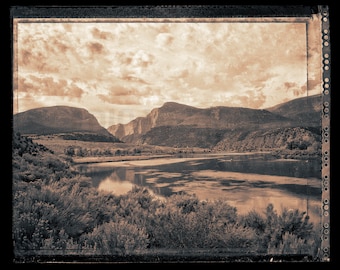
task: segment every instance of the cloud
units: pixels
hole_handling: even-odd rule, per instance
[[[49,61],[48,57],[46,57],[46,54],[44,50],[43,50],[38,51],[33,49],[31,51],[30,48],[24,49],[26,48],[21,48],[20,50],[19,48],[18,59],[18,66],[22,70],[35,71],[49,73],[58,73],[59,71],[59,66],[54,64],[54,62]]]
[[[140,87],[137,89],[131,86],[132,85],[123,86],[119,84],[111,84],[109,89],[104,92],[106,93],[103,93],[97,94],[98,98],[103,101],[107,103],[120,105],[124,105],[128,104],[132,105],[141,104],[141,101],[142,97],[149,94],[150,88],[148,87]]]
[[[110,95],[98,94],[97,97],[101,100],[107,103],[121,105],[137,105],[141,104],[140,101],[139,97],[132,95]]]
[[[153,63],[154,57],[151,53],[146,52],[143,50],[138,50],[133,57],[131,63],[132,66],[136,67],[140,67],[144,68],[147,67]]]
[[[27,93],[35,94],[37,93],[37,89],[32,82],[27,79],[23,77],[19,77],[17,81],[18,89],[18,90],[20,93],[21,94],[29,94]]]
[[[88,42],[87,45],[87,47],[90,53],[93,54],[100,54],[104,53],[105,50],[103,45],[101,43],[97,42]]]
[[[299,96],[304,93],[306,92],[307,88],[306,89],[306,84],[300,85],[296,82],[285,82],[283,85],[286,92],[290,92],[293,93],[294,96]]]
[[[321,84],[321,80],[319,79],[309,79],[308,82],[308,90],[320,90]]]
[[[65,23],[63,24],[62,25],[62,26],[66,32],[68,32],[72,33],[73,28],[73,24],[71,23]]]
[[[79,87],[74,83],[69,84],[65,79],[56,79],[50,76],[44,77],[38,77],[30,74],[27,78],[19,77],[18,82],[18,88],[21,93],[25,93],[34,96],[56,96],[72,98],[81,98],[85,91]]]
[[[131,51],[121,51],[117,52],[114,52],[113,57],[112,57],[114,61],[120,64],[125,65],[130,65],[132,63],[133,57],[133,52]]]
[[[167,71],[168,75],[167,80],[171,80],[176,79],[176,80],[180,78],[185,78],[189,76],[190,72],[188,67],[184,67],[180,66],[179,67],[175,67]]]
[[[234,95],[234,96],[228,98],[227,102],[229,107],[230,106],[245,107],[257,109],[262,108],[266,101],[266,95],[261,91],[259,91],[247,90],[238,95]]]
[[[174,36],[172,34],[168,33],[159,33],[156,37],[155,44],[156,42],[156,47],[163,48],[168,48],[172,43],[174,39]]]
[[[71,49],[71,47],[70,46],[65,44],[64,42],[60,41],[60,39],[54,39],[52,45],[53,43],[52,49],[50,46],[49,48],[55,53],[59,53],[57,54],[63,53],[63,55],[66,51]]]
[[[85,91],[74,83],[71,83],[67,88],[66,93],[67,97],[72,98],[70,99],[75,98],[76,98],[80,99],[83,95]]]
[[[102,31],[97,28],[98,27],[93,27],[91,31],[92,34],[95,39],[99,39],[106,40],[113,37],[112,33],[106,31]]]
[[[122,81],[123,80],[131,83],[144,84],[150,84],[141,78],[131,75],[125,75],[127,74],[121,76]]]
[[[26,94],[28,95],[22,96],[21,95],[20,99],[16,99],[18,98],[14,97],[13,102],[13,113],[16,114],[16,113],[25,111],[31,109],[35,108],[42,107],[46,106],[46,103],[43,101],[38,100],[35,96],[33,96],[28,93]]]

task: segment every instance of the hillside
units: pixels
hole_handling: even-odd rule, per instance
[[[67,139],[88,139],[93,140],[116,141],[120,141],[111,134],[103,127],[99,123],[96,118],[85,109],[66,106],[53,106],[51,107],[45,107],[33,109],[13,115],[13,128],[15,132],[19,132],[22,134],[36,134],[40,135],[55,134],[61,134]]]
[[[214,146],[214,150],[221,151],[255,151],[260,149],[263,150],[280,150],[308,150],[312,152],[318,151],[321,146],[321,134],[318,128],[289,127],[285,127],[283,128],[279,128],[267,130],[237,131],[229,131],[225,132],[223,138]]]
[[[305,126],[312,126],[316,127],[321,125],[321,115],[322,103],[321,94],[317,94],[319,95],[314,95],[300,98],[293,100],[268,108],[266,109],[271,112],[288,118],[293,119],[300,125]]]
[[[175,147],[195,147],[208,148],[218,151],[250,151],[262,149],[290,149],[318,151],[320,145],[321,109],[321,95],[317,95],[308,97],[300,98],[263,110],[237,107],[225,107],[221,106],[202,109],[169,101],[159,108],[154,108],[146,117],[139,117],[124,125],[120,124],[109,127],[108,131],[124,142]]]
[[[123,141],[130,142],[135,142],[139,140],[142,135],[150,134],[156,132],[150,130],[155,129],[161,130],[166,128],[169,133],[173,126],[175,129],[170,132],[182,131],[186,129],[193,129],[197,128],[197,131],[201,132],[205,129],[228,129],[251,128],[256,129],[268,126],[272,127],[291,126],[293,121],[283,116],[272,113],[266,110],[259,110],[246,108],[232,107],[214,107],[205,109],[197,108],[172,102],[167,102],[162,107],[153,109],[146,117],[139,117],[124,125],[120,124],[111,126],[108,129],[109,132]]]

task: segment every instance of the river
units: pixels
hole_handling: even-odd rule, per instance
[[[211,200],[220,199],[227,200],[229,204],[237,207],[238,214],[245,214],[251,210],[264,211],[268,204],[272,203],[279,214],[284,209],[297,209],[307,212],[311,221],[317,225],[321,223],[321,164],[319,160],[300,160],[278,159],[269,154],[263,153],[235,154],[226,153],[218,155],[195,155],[180,157],[169,157],[156,159],[114,162],[103,162],[77,165],[80,171],[92,179],[93,186],[101,190],[112,192],[118,195],[126,193],[135,186],[141,186],[145,187],[158,197],[163,198],[179,192],[195,193],[201,200]]]

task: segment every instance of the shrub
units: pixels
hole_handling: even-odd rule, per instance
[[[311,254],[311,247],[315,246],[315,242],[314,239],[303,239],[294,234],[289,232],[285,232],[282,236],[282,238],[279,243],[269,243],[267,252],[270,254]]]
[[[146,249],[148,245],[148,237],[144,229],[136,227],[136,225],[130,224],[123,220],[116,222],[112,221],[102,224],[94,228],[92,232],[86,234],[81,237],[80,242],[86,243],[91,246],[102,255],[128,254],[137,252]]]

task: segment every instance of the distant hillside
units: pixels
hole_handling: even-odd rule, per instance
[[[222,151],[250,151],[258,149],[295,149],[304,150],[319,149],[320,144],[321,110],[321,94],[309,97],[296,99],[264,110],[238,107],[226,107],[220,106],[203,109],[172,102],[165,103],[162,107],[152,109],[150,113],[144,117],[139,117],[126,124],[113,125],[108,128],[109,132],[124,142],[177,147],[199,147]]]
[[[321,94],[317,95],[307,96],[286,102],[267,109],[269,111],[276,114],[292,119],[298,123],[298,125],[307,126],[321,126],[321,119],[322,101]]]
[[[40,135],[55,134],[64,134],[66,139],[78,138],[94,140],[115,141],[120,141],[100,125],[96,118],[85,109],[66,106],[54,106],[50,107],[45,107],[33,109],[13,115],[13,130],[22,134],[36,134]]]
[[[308,150],[311,152],[315,152],[319,150],[321,146],[321,134],[319,129],[315,128],[293,127],[285,127],[283,128],[279,128],[263,130],[235,131],[229,131],[225,132],[223,138],[214,146],[213,150],[224,151],[255,151],[260,149],[264,150],[268,149]]]
[[[108,129],[109,132],[123,141],[132,142],[140,141],[142,135],[151,136],[158,131],[162,129],[166,131],[159,133],[170,132],[179,132],[183,133],[186,130],[192,130],[196,128],[198,132],[205,132],[204,129],[230,129],[251,128],[255,129],[269,127],[274,127],[291,126],[293,121],[283,116],[272,113],[266,110],[260,110],[236,107],[214,107],[205,109],[197,108],[172,102],[167,102],[162,107],[153,109],[146,117],[139,117],[124,125],[120,124],[111,126]],[[162,138],[157,138],[157,140],[162,140]],[[157,129],[154,131],[151,129]]]
[[[144,144],[164,146],[179,147],[179,148],[186,147],[192,147],[211,148],[215,146],[223,137],[225,130],[221,130],[212,128],[199,128],[192,126],[187,126],[180,125],[176,126],[162,126],[153,128],[145,134],[139,136],[135,141],[138,144]],[[131,138],[127,137],[128,141]]]

